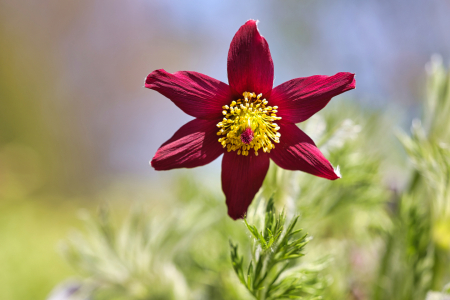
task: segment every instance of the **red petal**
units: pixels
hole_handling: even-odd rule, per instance
[[[159,148],[150,164],[157,170],[168,170],[176,168],[191,168],[201,166],[209,163],[216,159],[219,155],[223,153],[223,146],[218,142],[216,121],[205,120],[199,119],[195,119],[182,126],[172,137]]]
[[[278,116],[282,117],[283,121],[298,123],[306,120],[326,106],[331,98],[344,92],[355,88],[355,83],[354,74],[345,72],[341,72],[333,76],[327,76],[319,75],[308,77],[293,79],[282,84],[274,88],[269,101],[269,105],[278,106]]]
[[[206,119],[217,119],[222,117],[222,106],[231,103],[232,96],[228,85],[222,82],[203,74],[196,72],[182,71],[171,74],[161,69],[154,71],[148,75],[145,83],[145,87],[157,91],[171,100],[182,110],[186,113],[197,118]]]
[[[225,152],[222,162],[222,188],[226,197],[226,203],[228,207],[228,215],[235,220],[243,217],[247,211],[248,206],[250,205],[255,195],[261,187],[269,167],[269,155],[265,153],[261,153],[257,157],[253,152],[247,156],[238,155],[236,151],[229,152]]]
[[[309,136],[308,136],[294,124],[290,123],[280,123],[280,142],[275,148],[271,150],[270,157],[276,164],[282,168],[289,170],[298,170],[328,179],[333,180],[340,178],[340,177],[334,170],[331,164],[323,155]]]
[[[249,20],[239,29],[232,40],[228,54],[228,62],[227,66],[229,83],[234,96],[241,96],[244,91],[253,92],[257,94],[262,93],[264,97],[268,97],[273,87],[274,73],[274,68],[272,59],[268,45],[264,37],[260,36],[257,26],[256,20]]]

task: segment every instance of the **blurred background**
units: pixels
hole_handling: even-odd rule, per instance
[[[43,299],[59,281],[76,274],[58,254],[57,245],[72,228],[81,225],[76,214],[81,207],[94,212],[98,206],[106,204],[121,210],[134,201],[157,204],[159,199],[173,196],[172,190],[178,179],[190,173],[199,182],[220,191],[220,160],[199,169],[156,172],[147,164],[160,145],[190,118],[160,94],[143,88],[145,76],[153,70],[163,68],[170,72],[185,70],[198,71],[227,83],[226,61],[229,44],[236,31],[247,19],[258,19],[260,31],[268,41],[275,66],[275,86],[290,79],[318,74],[331,75],[341,71],[356,73],[357,89],[332,100],[337,107],[347,102],[366,111],[389,115],[389,135],[393,135],[393,127],[408,128],[412,119],[421,115],[421,104],[425,95],[425,65],[435,53],[441,54],[446,65],[450,56],[450,4],[449,0],[341,1],[311,0],[257,1],[153,1],[149,0],[123,1],[66,1],[46,0],[40,1],[0,0],[0,283],[0,299]],[[403,184],[401,162],[395,159],[405,154],[400,152],[390,160],[399,162],[383,172],[383,181],[393,189]],[[380,149],[401,146],[387,138],[373,144]],[[226,214],[225,204],[220,202],[218,209]]]

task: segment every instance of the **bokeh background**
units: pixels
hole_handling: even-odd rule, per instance
[[[94,212],[98,205],[106,203],[118,208],[126,207],[131,200],[149,202],[169,196],[175,179],[187,173],[220,190],[220,160],[199,169],[156,172],[147,164],[159,146],[190,118],[159,94],[143,88],[145,76],[155,69],[163,68],[171,73],[180,70],[198,71],[227,83],[226,61],[229,44],[237,29],[248,19],[258,19],[260,31],[269,43],[275,67],[275,85],[293,78],[318,74],[331,75],[341,71],[356,73],[357,89],[337,98],[333,102],[349,101],[373,110],[388,112],[395,127],[409,126],[411,119],[420,115],[420,104],[424,96],[425,80],[424,66],[434,52],[441,54],[446,63],[450,55],[450,4],[449,0],[341,1],[314,0],[252,1],[154,1],[150,0],[122,1],[114,0],[66,1],[46,0],[40,1],[0,0],[0,283],[0,299],[43,299],[58,282],[75,273],[58,254],[57,245],[73,227],[79,226],[77,211],[82,207]],[[378,147],[385,147],[385,141],[379,141]]]

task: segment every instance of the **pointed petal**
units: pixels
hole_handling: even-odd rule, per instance
[[[257,21],[253,20],[249,20],[241,27],[235,35],[230,45],[227,65],[229,85],[235,97],[241,96],[244,91],[253,92],[257,94],[262,93],[264,97],[268,97],[273,87],[274,73],[274,68],[272,59],[267,41],[260,34],[257,27]]]
[[[255,195],[261,187],[269,167],[269,155],[265,153],[261,153],[257,156],[253,153],[249,154],[248,156],[238,155],[236,151],[229,152],[225,152],[222,163],[222,188],[226,197],[226,203],[228,207],[228,215],[235,220],[241,218],[246,214],[248,206],[250,205]]]
[[[162,69],[151,72],[146,79],[145,87],[157,91],[168,98],[184,112],[194,117],[202,119],[217,119],[222,117],[222,106],[226,105],[231,103],[232,96],[228,85],[222,82],[203,74],[196,72],[182,71],[171,74]]]
[[[345,72],[341,72],[331,76],[315,75],[315,76],[293,79],[282,84],[274,88],[269,101],[269,105],[274,106],[278,106],[278,111],[277,115],[281,117],[283,121],[294,123],[302,122],[306,120],[326,106],[331,98],[344,92],[355,88],[355,83],[354,74]]]
[[[336,173],[331,164],[323,155],[309,136],[308,136],[294,124],[290,123],[280,123],[280,142],[275,148],[271,150],[270,157],[276,164],[282,168],[289,170],[299,170],[317,176],[332,180],[340,178],[337,171]]]
[[[172,137],[159,148],[151,162],[152,167],[156,170],[168,170],[176,168],[191,168],[205,165],[216,159],[219,155],[223,153],[223,146],[218,142],[216,121],[205,120],[199,119],[195,119],[182,126]]]

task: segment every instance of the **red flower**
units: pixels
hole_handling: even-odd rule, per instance
[[[260,189],[269,167],[270,158],[280,167],[289,170],[298,170],[331,180],[335,180],[340,177],[310,138],[294,124],[306,120],[326,106],[331,98],[355,87],[354,74],[342,72],[332,76],[315,76],[293,79],[273,88],[274,72],[273,63],[267,42],[259,33],[256,20],[249,20],[238,30],[231,43],[228,55],[227,66],[229,85],[197,72],[183,71],[172,74],[160,69],[149,74],[144,86],[157,91],[168,98],[183,111],[196,118],[183,126],[166,142],[159,148],[151,162],[155,170],[169,170],[175,168],[191,168],[208,164],[224,153],[222,164],[222,188],[225,193],[229,216],[234,219],[242,218],[256,193]]]

